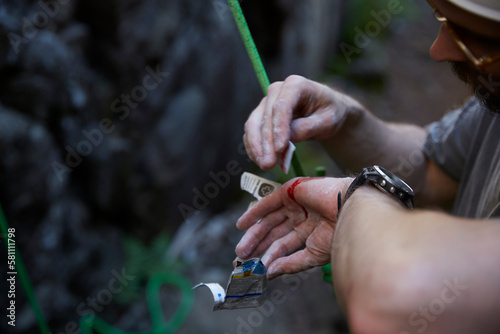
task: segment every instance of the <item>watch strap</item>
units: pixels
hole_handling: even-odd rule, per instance
[[[353,181],[348,188],[346,192],[342,201],[342,205],[340,206],[343,206],[347,200],[357,188],[365,184],[366,182],[365,173],[365,169],[363,169],[363,172],[358,175]],[[339,210],[340,212],[340,207]]]
[[[412,189],[404,183],[405,182],[393,175],[393,178],[398,180],[406,186],[407,190],[401,189],[401,187],[396,184],[397,180],[392,180],[389,175],[381,174],[380,170],[384,171],[388,174],[393,174],[378,166],[364,168],[362,172],[355,178],[348,188],[342,201],[340,201],[340,192],[338,198],[338,214],[341,208],[356,189],[368,182],[373,183],[376,187],[392,196],[403,204],[409,209],[413,209],[414,205],[413,201],[414,193]]]

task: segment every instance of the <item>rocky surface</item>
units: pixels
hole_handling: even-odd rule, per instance
[[[238,199],[238,173],[250,166],[240,147],[244,119],[262,95],[226,2],[222,0],[205,1],[175,0],[165,1],[24,0],[0,2],[0,128],[0,200],[10,225],[16,228],[16,240],[29,272],[42,308],[53,332],[70,332],[82,314],[94,313],[129,330],[145,328],[150,324],[140,292],[106,299],[109,283],[129,259],[125,239],[131,237],[148,244],[159,235],[174,233],[191,212],[200,211],[207,219],[214,213],[223,211]],[[338,38],[342,1],[275,1],[242,2],[243,7],[272,81],[293,73],[315,76],[324,71]],[[36,323],[18,282],[16,333],[36,333]],[[6,282],[1,280],[0,291],[6,291]],[[129,286],[145,287],[142,280]],[[4,332],[7,323],[1,321],[0,331]],[[5,261],[1,261],[0,269],[6,273]],[[92,297],[102,302],[92,307]],[[0,304],[3,310],[6,299],[2,296]]]

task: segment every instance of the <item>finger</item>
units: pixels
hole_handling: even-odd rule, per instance
[[[282,152],[287,148],[289,140],[291,139],[291,126],[294,113],[300,106],[301,100],[310,94],[306,90],[305,83],[308,81],[303,78],[298,76],[289,76],[284,82],[282,86],[278,97],[275,101],[272,108],[273,116],[273,128],[274,148],[276,152]]]
[[[304,249],[296,252],[286,257],[282,257],[277,259],[268,267],[267,276],[270,280],[282,275],[287,274],[294,274],[317,266],[324,265],[328,263],[328,258],[318,258],[315,254],[311,252],[309,248]]]
[[[273,144],[275,152],[280,153],[284,151],[288,146],[290,139],[292,118],[293,114],[293,106],[295,101],[291,101],[287,100],[286,91],[284,94],[279,96],[279,98],[274,103],[272,107],[272,122]],[[298,99],[295,96],[294,99]]]
[[[235,250],[238,257],[244,258],[248,258],[254,251],[268,234],[272,230],[277,226],[281,225],[286,218],[286,216],[283,210],[278,210],[263,218],[259,223],[251,226],[244,235],[238,244]]]
[[[262,262],[269,268],[276,259],[287,256],[292,253],[296,251],[305,245],[305,241],[300,238],[296,230],[292,230],[292,231],[282,238],[273,242],[262,258]]]
[[[247,135],[246,132],[243,136],[243,141],[245,148],[246,151],[249,158],[256,163],[257,163],[257,160],[254,154],[248,141]]]
[[[287,235],[293,228],[289,220],[285,220],[285,221],[270,231],[260,242],[254,250],[249,254],[247,258],[258,257],[266,251],[270,246],[273,242]]]
[[[276,165],[278,159],[278,155],[275,150],[274,145],[273,122],[274,122],[273,115],[273,107],[276,100],[279,96],[283,82],[273,82],[268,88],[268,94],[265,107],[262,115],[261,124],[261,142],[263,154],[262,159],[262,164],[266,169],[270,169]]]
[[[306,245],[306,243],[309,239],[310,236],[314,233],[316,225],[315,223],[309,223],[305,222],[293,227],[292,231],[282,238],[275,241],[269,248],[263,258],[263,263],[265,259],[268,264],[272,263],[275,259],[286,256],[294,252],[298,249]]]
[[[312,139],[318,140],[325,139],[334,135],[342,125],[343,119],[337,119],[336,114],[330,111],[319,111],[309,116],[292,120],[290,127],[290,140],[293,142],[300,142]]]
[[[284,274],[295,273],[318,266],[326,264],[330,261],[331,246],[333,237],[334,229],[328,222],[325,221],[320,223],[312,232],[307,239],[305,248],[290,255],[285,257],[277,258],[268,268],[268,276],[270,279]]]
[[[245,145],[247,151],[250,157],[253,157],[253,161],[259,165],[259,158],[263,155],[261,134],[262,115],[267,102],[267,97],[264,97],[260,102],[258,106],[254,109],[245,123],[244,128],[245,133],[244,138],[246,138]]]
[[[242,215],[237,221],[236,226],[239,230],[245,230],[249,228],[256,223],[269,214],[281,208],[283,205],[280,194],[280,188],[274,191],[270,194],[261,199],[258,203],[253,206]]]

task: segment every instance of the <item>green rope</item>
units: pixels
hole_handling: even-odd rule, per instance
[[[293,156],[292,154],[292,159],[291,163],[294,170],[296,176],[299,177],[305,176],[305,174],[299,161],[296,153],[294,152]]]
[[[174,272],[163,272],[155,275],[149,280],[147,288],[147,298],[148,304],[151,314],[152,321],[154,329],[154,333],[173,333],[179,329],[189,315],[194,302],[194,295],[191,282],[181,275]],[[159,290],[163,284],[170,284],[176,286],[181,289],[182,298],[177,310],[170,320],[166,324],[163,316],[161,302],[159,296]]]
[[[100,318],[93,316],[85,316],[80,319],[80,328],[82,334],[91,334],[95,331],[99,333],[114,334],[168,334],[175,333],[183,324],[189,315],[194,302],[194,295],[192,291],[192,286],[191,282],[181,275],[175,272],[167,271],[156,274],[149,280],[147,288],[147,301],[153,327],[151,331],[135,332],[122,331],[110,325]],[[168,322],[165,322],[162,310],[161,302],[159,296],[160,287],[164,284],[169,284],[180,288],[182,297],[181,301],[175,313]]]
[[[267,95],[267,93],[270,82],[259,54],[240,6],[238,0],[228,0],[229,5],[247,52],[264,95]],[[296,176],[305,176],[300,163],[295,153],[292,155],[292,161],[291,163]]]
[[[42,334],[50,334],[50,330],[44,315],[38,302],[35,294],[34,289],[17,247],[15,244],[15,269],[19,275],[22,285],[29,303],[35,315],[36,320],[39,328]],[[0,207],[0,228],[3,238],[6,247],[8,247],[8,234],[9,226],[6,219],[1,204]]]
[[[254,70],[264,94],[267,95],[267,89],[270,83],[257,49],[252,37],[247,23],[240,7],[238,0],[228,0],[228,2],[237,25],[242,39],[244,43],[245,47],[253,66]],[[299,161],[295,152],[292,157],[292,161],[291,163],[296,176],[306,176]],[[332,283],[331,264],[328,264],[322,267],[323,279],[325,282]],[[325,176],[326,174],[324,167],[318,167],[316,170],[316,176]]]
[[[253,39],[246,21],[240,6],[238,0],[228,0],[229,5],[247,52],[249,56],[260,85],[264,95],[267,95],[267,90],[270,83],[266,72]]]

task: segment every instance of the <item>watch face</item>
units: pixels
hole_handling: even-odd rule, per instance
[[[402,190],[411,194],[413,194],[413,189],[401,179],[393,173],[380,166],[374,166],[375,170],[381,174],[383,176],[387,177],[390,181],[391,182]]]

